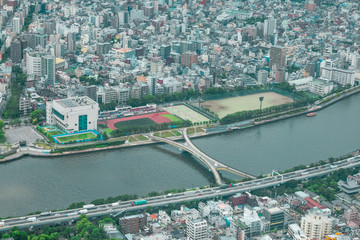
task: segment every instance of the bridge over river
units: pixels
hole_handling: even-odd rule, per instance
[[[223,171],[227,171],[245,178],[249,178],[253,179],[257,178],[254,176],[239,170],[231,167],[223,163],[222,163],[207,155],[193,144],[189,138],[187,133],[187,129],[182,130],[182,134],[185,140],[185,144],[180,143],[164,138],[151,135],[147,136],[151,139],[162,142],[170,144],[191,154],[196,157],[207,166],[214,176],[217,184],[221,185],[222,184],[223,184],[221,177],[218,171],[223,170]]]

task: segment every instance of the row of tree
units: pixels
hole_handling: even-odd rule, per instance
[[[182,120],[184,121],[174,123],[174,122],[158,124],[143,126],[139,126],[129,127],[113,130],[111,133],[111,137],[117,137],[125,135],[137,134],[142,133],[156,131],[168,129],[172,127],[176,127],[178,128],[191,126],[192,125],[191,121],[186,120]]]
[[[1,239],[27,240],[56,240],[60,239],[83,240],[98,240],[111,239],[107,235],[102,226],[105,223],[110,222],[114,223],[113,219],[109,218],[105,218],[97,222],[97,224],[92,223],[87,217],[86,215],[81,215],[79,220],[76,225],[71,227],[59,226],[55,227],[45,226],[40,229],[37,229],[31,232],[20,231],[18,227],[14,227],[9,233],[0,234]]]
[[[21,68],[17,66],[13,66],[12,69],[11,86],[10,84],[11,95],[9,99],[7,101],[4,113],[3,112],[3,117],[6,119],[10,118],[11,119],[15,119],[20,117],[19,102],[19,100],[24,88],[26,80],[26,75],[22,72]]]
[[[0,143],[5,143],[6,141],[6,139],[3,129],[5,125],[3,121],[4,120],[0,120]]]

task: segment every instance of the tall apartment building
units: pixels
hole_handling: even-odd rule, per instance
[[[190,219],[186,221],[187,229],[187,239],[190,240],[195,240],[208,239],[208,228],[207,221],[204,219],[198,219],[192,220],[194,219]]]
[[[42,57],[42,75],[45,76],[46,76],[46,86],[49,86],[54,87],[55,83],[56,73],[55,65],[56,61],[55,60],[55,56],[49,55],[47,55]]]
[[[266,70],[259,70],[257,76],[257,80],[259,84],[265,84],[267,83],[268,73]]]
[[[14,33],[19,34],[21,31],[22,30],[21,25],[21,21],[20,17],[14,17],[13,20],[13,32],[16,32]]]
[[[331,234],[332,228],[332,219],[327,216],[327,215],[323,214],[321,210],[316,209],[305,215],[301,220],[301,228],[305,234],[305,235],[311,239],[324,239],[325,235],[330,234]]]
[[[119,226],[121,231],[126,234],[129,233],[133,234],[138,233],[140,229],[143,229],[146,223],[146,216],[143,214],[139,214],[137,215],[133,215],[119,218]]]
[[[268,19],[264,21],[264,37],[269,36],[271,36],[274,32],[276,29],[276,19]]]
[[[198,62],[198,56],[196,52],[192,51],[188,51],[184,53],[181,56],[181,65],[184,66],[191,67],[193,64]]]
[[[71,32],[67,34],[67,47],[68,51],[72,53],[75,52],[76,48],[76,42],[75,33]]]
[[[287,56],[287,50],[285,47],[279,46],[272,46],[270,50],[270,60],[269,64],[270,68],[273,68],[273,66],[284,67],[286,66]]]
[[[28,51],[27,53],[26,51],[26,71],[27,75],[31,75],[39,77],[43,76],[42,75],[42,56],[46,55],[44,54],[46,53],[38,52],[32,52]]]
[[[22,57],[22,50],[21,43],[18,39],[14,39],[11,43],[11,46],[10,57],[13,63],[19,63],[21,61]]]

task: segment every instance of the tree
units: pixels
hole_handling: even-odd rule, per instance
[[[31,122],[34,124],[38,123],[38,122],[45,114],[46,113],[42,110],[34,110],[36,111],[32,111],[30,114]]]
[[[3,129],[5,125],[3,121],[4,120],[0,120],[0,129]]]

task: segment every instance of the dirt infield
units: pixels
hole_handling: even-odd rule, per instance
[[[198,113],[184,105],[176,105],[178,106],[173,106],[167,107],[164,109],[172,114],[176,115],[183,119],[188,120],[189,120],[192,122],[200,122],[209,121],[210,119]]]
[[[166,122],[170,122],[172,121],[168,118],[160,115],[170,114],[168,113],[170,112],[163,111],[165,112],[161,112],[150,114],[140,115],[136,116],[121,118],[117,119],[113,119],[99,122],[98,124],[107,124],[108,128],[114,130],[118,129],[113,125],[117,122],[128,121],[137,119],[148,118],[157,123],[157,124],[161,124]]]
[[[229,114],[241,111],[259,109],[260,104],[259,97],[263,95],[264,99],[262,104],[262,108],[266,108],[268,107],[294,102],[291,98],[284,96],[274,92],[266,92],[262,93],[243,96],[235,97],[218,100],[207,101],[200,104],[205,107],[218,114],[220,118],[222,118]]]

